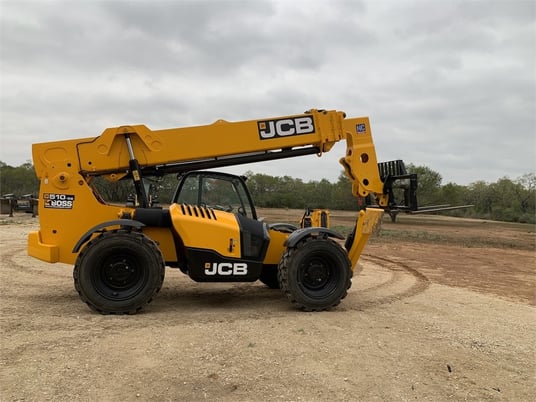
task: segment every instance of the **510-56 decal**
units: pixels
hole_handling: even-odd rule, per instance
[[[64,209],[72,209],[74,204],[75,196],[73,195],[65,194],[47,193],[43,193],[44,205],[45,208]]]

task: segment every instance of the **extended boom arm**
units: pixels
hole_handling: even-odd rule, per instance
[[[340,160],[351,182],[354,195],[364,197],[371,193],[377,194],[379,207],[386,207],[388,203],[386,188],[380,177],[368,117],[347,119],[344,113],[339,111],[312,110],[300,115],[237,122],[217,121],[210,125],[160,130],[151,130],[144,125],[124,126],[107,129],[98,137],[37,144],[33,144],[33,157],[38,178],[49,177],[58,189],[64,188],[80,174],[84,177],[105,175],[112,180],[117,180],[131,174],[135,182],[139,182],[140,175],[156,175],[278,159],[310,154],[320,155],[330,150],[336,142],[346,139],[347,143],[346,155]],[[139,185],[138,197],[144,200],[143,188]]]

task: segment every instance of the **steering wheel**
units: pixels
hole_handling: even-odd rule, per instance
[[[233,211],[233,207],[230,205],[226,207],[225,207],[221,205],[215,205],[213,208],[217,210],[219,210],[227,212],[231,212]]]

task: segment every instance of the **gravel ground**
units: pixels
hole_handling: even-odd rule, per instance
[[[2,219],[0,227],[1,261],[0,271],[1,319],[0,401],[290,401],[417,400],[421,401],[470,400],[536,401],[535,296],[534,250],[485,247],[468,248],[455,245],[374,240],[366,249],[348,296],[337,309],[320,313],[306,313],[294,310],[278,290],[271,290],[258,283],[236,284],[197,284],[176,270],[168,269],[162,291],[143,313],[132,316],[101,316],[90,311],[79,299],[72,284],[72,266],[44,263],[26,256],[26,234],[37,227],[36,220],[23,216]],[[495,234],[486,229],[487,237]]]

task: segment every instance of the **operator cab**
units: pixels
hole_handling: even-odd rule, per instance
[[[258,220],[252,199],[246,186],[244,178],[231,174],[209,171],[191,171],[180,176],[177,190],[173,198],[173,203],[182,205],[195,206],[207,209],[218,210],[234,214],[240,233],[240,259],[224,257],[212,250],[196,247],[187,249],[188,273],[191,278],[199,282],[222,281],[254,281],[258,279],[261,273],[264,259],[270,242],[270,238],[266,224]],[[217,266],[226,267],[235,264],[244,264],[244,271],[237,274],[226,272],[216,274],[207,269],[207,261],[213,261]]]
[[[245,183],[245,178],[240,176],[220,172],[208,171],[193,171],[181,175],[179,179],[177,190],[173,198],[173,203],[195,205],[238,214],[251,219],[257,220],[255,208],[250,194]]]

